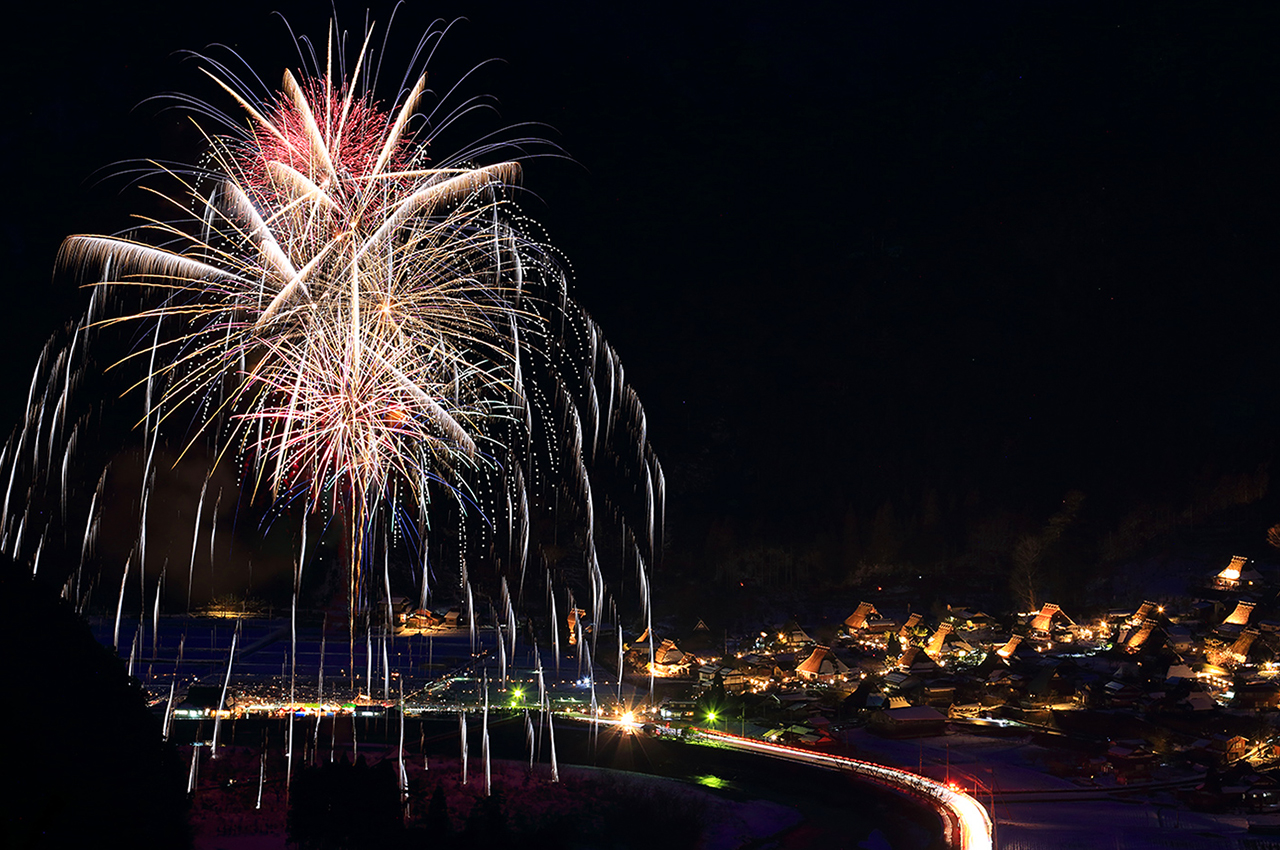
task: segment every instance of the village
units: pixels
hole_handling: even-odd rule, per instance
[[[908,761],[922,772],[959,780],[981,797],[1016,799],[1030,795],[1149,789],[1165,805],[1204,812],[1263,813],[1280,810],[1280,731],[1275,724],[1280,700],[1280,622],[1276,582],[1237,555],[1172,605],[1141,599],[1131,607],[1071,613],[1053,603],[1004,619],[957,605],[890,616],[866,598],[837,626],[790,621],[738,636],[699,619],[682,633],[656,636],[641,635],[625,657],[631,677],[653,673],[657,724],[709,728],[800,747],[843,752],[886,763]]]

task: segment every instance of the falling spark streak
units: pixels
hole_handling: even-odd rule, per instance
[[[398,753],[399,775],[399,787],[402,805],[407,798],[408,790],[408,780],[405,767],[404,752],[405,722],[405,712],[403,679],[401,679],[398,709],[399,719],[399,734]]]
[[[176,676],[171,682],[169,696],[166,705],[163,722],[162,733],[163,740],[168,741],[173,713],[174,701],[176,690]]]
[[[218,748],[220,725],[225,704],[239,631],[239,624],[234,631],[229,651],[226,672],[216,715],[211,747],[211,758],[216,758]]]
[[[482,750],[484,765],[485,789],[485,796],[491,796],[491,777],[488,723],[489,711],[489,687],[486,673],[483,682],[485,691],[482,720]]]
[[[61,497],[60,506],[62,519],[65,523],[66,513],[66,505],[68,489],[68,480],[69,466],[73,451],[75,450],[79,432],[79,422],[73,426],[72,432],[67,441],[61,466]],[[0,457],[0,467],[4,460]]]
[[[389,661],[386,636],[385,631],[380,637],[382,653],[383,681],[384,687],[384,699],[389,698],[389,677],[390,673],[389,666]]]
[[[461,784],[466,786],[468,775],[468,751],[467,728],[465,711],[459,710],[459,717],[460,734],[461,746]]]
[[[140,633],[142,628],[142,624],[140,624],[134,635],[127,664],[127,677],[132,678],[135,662],[137,656]]]
[[[119,631],[123,604],[126,584],[130,568],[131,559],[127,559],[122,577],[113,632],[113,645],[118,655],[119,651]]]
[[[604,599],[604,580],[598,564],[593,555],[589,577],[591,581],[592,601],[592,615],[596,628],[592,630],[591,649],[595,651],[600,630],[599,628],[602,618]]]
[[[192,745],[192,759],[188,777],[187,794],[192,796],[196,788],[196,783],[198,764],[198,757],[200,749],[198,741]]]
[[[26,409],[28,413],[24,419],[24,423],[14,450],[14,456],[11,462],[11,469],[5,497],[3,509],[0,513],[0,528],[7,528],[10,499],[16,474],[19,466],[18,462],[21,448],[24,443],[31,419],[32,404],[37,382],[48,353],[49,348],[47,343],[36,363],[32,378],[27,399]]]
[[[327,616],[322,624],[322,628],[317,681],[318,702],[323,704],[324,696],[324,664],[326,644]]]
[[[0,452],[0,470],[2,470],[6,461],[9,456],[9,450],[13,445],[13,438],[11,434],[10,437],[3,448]],[[0,532],[5,528],[5,517],[7,514],[7,508],[8,496],[6,495],[4,514],[0,516]],[[13,466],[10,475],[9,488],[12,488],[13,477],[16,472],[16,457],[18,450],[15,448],[15,456]]]
[[[555,603],[554,592],[549,592],[550,615],[551,633],[554,657],[556,661],[556,671],[558,676],[560,671],[560,656],[559,623]],[[548,569],[548,588],[551,587],[550,571]]]
[[[539,692],[539,706],[543,705],[547,700],[547,695],[544,674],[540,655],[535,641],[533,649],[537,667],[535,669]]]
[[[187,610],[190,611],[191,594],[194,575],[194,565],[198,545],[201,515],[209,480],[207,476],[202,485],[195,515],[187,590]],[[211,559],[212,557],[212,538],[211,540]]]
[[[150,350],[150,356],[146,384],[144,410],[144,433],[150,435],[150,446],[143,469],[144,497],[146,492],[146,485],[147,477],[151,467],[158,438],[158,434],[151,431],[150,424],[153,410],[152,403],[152,394],[155,375],[155,360],[159,347],[160,332],[163,316],[159,316],[156,322],[155,332]]]
[[[186,635],[185,633],[180,637],[177,655],[172,676],[173,681],[177,682],[178,673],[181,668],[185,650],[185,641]]]
[[[525,725],[526,729],[526,741],[529,752],[529,770],[533,771],[535,756],[535,735],[530,712],[527,707],[524,712]]]
[[[467,581],[466,588],[468,617],[471,653],[474,656],[477,650],[477,630],[474,601],[471,585]]]
[[[255,810],[261,810],[263,791],[265,781],[266,750],[265,746],[260,757],[260,776],[256,802],[255,805]]]
[[[210,557],[211,565],[216,564],[215,553],[215,540],[217,528],[217,522],[220,511],[220,505],[222,493],[220,489],[218,496],[215,500],[215,505],[210,524]]]
[[[290,651],[290,710],[292,710],[295,698],[297,651],[297,604],[298,596],[297,579],[295,579],[295,585],[292,596],[290,614],[290,632],[291,636]]]
[[[548,702],[547,709],[547,714],[549,737],[550,755],[551,775],[553,783],[558,783],[559,779],[554,730],[554,714]]]
[[[509,641],[510,645],[509,653],[513,661],[516,657],[516,629],[517,627],[514,609],[508,589],[507,580],[503,576],[502,583],[502,594],[505,606]]]
[[[425,609],[427,605],[429,593],[429,579],[430,569],[427,548],[424,544],[422,547],[422,573],[421,592],[419,602],[419,609]]]
[[[507,680],[507,664],[506,641],[499,631],[497,639],[500,661],[500,679],[503,687],[505,688]]]
[[[48,523],[46,523],[45,529],[42,533],[33,558],[32,573],[33,578],[38,572],[40,558],[44,547],[45,540],[48,530]]]
[[[17,530],[14,534],[14,541],[10,555],[16,559],[21,548],[21,544],[27,520],[30,507],[29,505],[25,508],[22,516],[18,524]]]
[[[296,719],[294,711],[292,710],[293,694],[291,693],[290,698],[291,706],[287,715],[288,729],[288,734],[286,748],[286,797],[291,786],[292,770],[292,766],[294,758],[294,748]],[[354,716],[353,718],[353,751],[354,749]]]
[[[316,721],[313,733],[313,764],[319,765],[319,737],[322,718],[324,714],[323,708],[316,712]],[[322,707],[324,701],[318,700]]]
[[[620,703],[621,700],[621,693],[624,675],[624,635],[622,625],[618,622],[615,613],[615,618],[617,642],[617,668],[618,672],[617,681],[617,698]]]
[[[157,581],[153,608],[152,651],[153,658],[156,657],[158,644],[158,625],[160,613],[160,608],[161,594],[164,576],[164,571],[167,566],[167,559],[165,565],[162,569],[161,574]]]

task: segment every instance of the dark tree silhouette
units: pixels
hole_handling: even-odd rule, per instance
[[[431,798],[426,814],[424,826],[430,836],[435,840],[445,844],[451,836],[452,828],[446,796],[441,786],[438,782]]]
[[[398,787],[392,762],[386,759],[371,768],[362,755],[353,766],[348,758],[306,769],[298,774],[291,789],[288,829],[290,839],[301,847],[328,850],[381,847],[400,838],[403,826]]]
[[[7,756],[13,773],[0,802],[0,846],[18,848],[70,848],[97,845],[109,836],[114,846],[183,848],[191,845],[183,769],[175,749],[163,742],[160,722],[148,710],[145,696],[137,681],[129,677],[122,661],[94,639],[88,627],[54,589],[31,580],[29,569],[0,559],[0,642],[11,650],[0,698],[11,709]]]

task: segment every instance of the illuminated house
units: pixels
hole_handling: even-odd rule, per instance
[[[389,605],[386,600],[381,600],[377,603],[378,619],[402,625],[415,613],[412,601],[404,597],[391,597]]]
[[[1238,663],[1242,663],[1246,660],[1250,647],[1259,634],[1258,630],[1253,628],[1245,628],[1228,651],[1233,659]]]
[[[908,646],[904,650],[896,665],[901,669],[914,674],[925,674],[934,672],[939,669],[939,665],[925,654],[922,648],[918,646]]]
[[[1021,635],[1014,634],[1009,639],[1000,649],[995,653],[1002,658],[1008,659],[1016,650],[1022,639]]]
[[[664,677],[673,677],[685,675],[690,671],[694,657],[681,651],[672,639],[665,639],[661,645],[655,648],[651,668],[655,676]]]
[[[445,623],[444,619],[428,609],[417,609],[405,617],[403,624],[403,630],[428,630],[442,627]]]
[[[1229,648],[1210,649],[1206,651],[1206,656],[1210,662],[1218,666],[1226,667],[1244,663],[1253,643],[1259,635],[1259,630],[1252,628],[1245,628],[1236,639]]]
[[[1246,566],[1246,557],[1238,556],[1233,556],[1228,566],[1216,575],[1213,582],[1214,586],[1219,589],[1234,590],[1257,585],[1261,580],[1261,575],[1255,570]]]
[[[748,679],[744,672],[730,667],[712,664],[702,666],[699,670],[699,687],[703,690],[707,690],[713,687],[716,674],[720,674],[722,684],[726,693],[740,694],[747,689]]]
[[[1061,617],[1069,624],[1074,625],[1073,621],[1063,612],[1057,604],[1045,603],[1040,611],[1035,615],[1030,624],[1030,629],[1034,632],[1048,633],[1055,618]]]
[[[986,613],[971,611],[965,608],[955,608],[949,605],[943,619],[953,623],[958,631],[966,631],[990,629],[997,626],[996,620]]]
[[[1139,652],[1147,641],[1157,624],[1154,619],[1147,619],[1140,626],[1130,630],[1123,639],[1124,650],[1131,655]]]
[[[790,646],[799,646],[816,643],[794,620],[780,631],[778,636],[780,641]]]
[[[809,656],[797,666],[796,673],[801,679],[829,682],[848,673],[850,669],[826,646],[817,646]]]
[[[1266,681],[1254,681],[1241,684],[1235,691],[1232,706],[1248,710],[1273,709],[1280,707],[1280,685],[1274,682]]]
[[[911,706],[880,711],[871,716],[869,725],[880,734],[889,737],[921,737],[945,734],[947,717],[935,708],[928,706]]]
[[[849,632],[855,632],[864,628],[869,620],[872,616],[879,617],[879,613],[871,603],[862,600],[855,612],[844,621],[844,625]]]
[[[920,613],[911,613],[898,632],[899,638],[905,640],[910,638],[916,626],[920,623],[922,616]]]
[[[1127,622],[1135,625],[1144,621],[1157,611],[1157,605],[1150,601],[1144,601],[1137,610],[1131,617],[1127,618]]]
[[[949,622],[942,622],[928,641],[925,649],[925,653],[932,658],[936,658],[942,648],[947,636],[954,631],[954,625]]]
[[[1233,625],[1244,626],[1248,624],[1252,611],[1255,606],[1255,602],[1240,600],[1234,611],[1228,616],[1222,625]]]

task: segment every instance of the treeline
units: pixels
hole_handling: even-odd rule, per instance
[[[914,498],[886,499],[872,509],[850,504],[835,512],[781,530],[719,517],[709,521],[700,557],[681,559],[684,572],[720,584],[797,590],[815,587],[874,588],[924,582],[940,593],[961,586],[965,594],[996,598],[1024,611],[1048,599],[1072,602],[1087,593],[1090,581],[1101,582],[1121,563],[1176,544],[1187,533],[1206,526],[1230,509],[1256,503],[1268,494],[1269,470],[1264,464],[1251,471],[1205,474],[1180,494],[1125,503],[1107,495],[1096,498],[1080,490],[1067,490],[1056,502],[1014,506],[987,502],[979,492],[944,494],[927,487]],[[1253,542],[1264,544],[1268,523],[1264,523]]]

